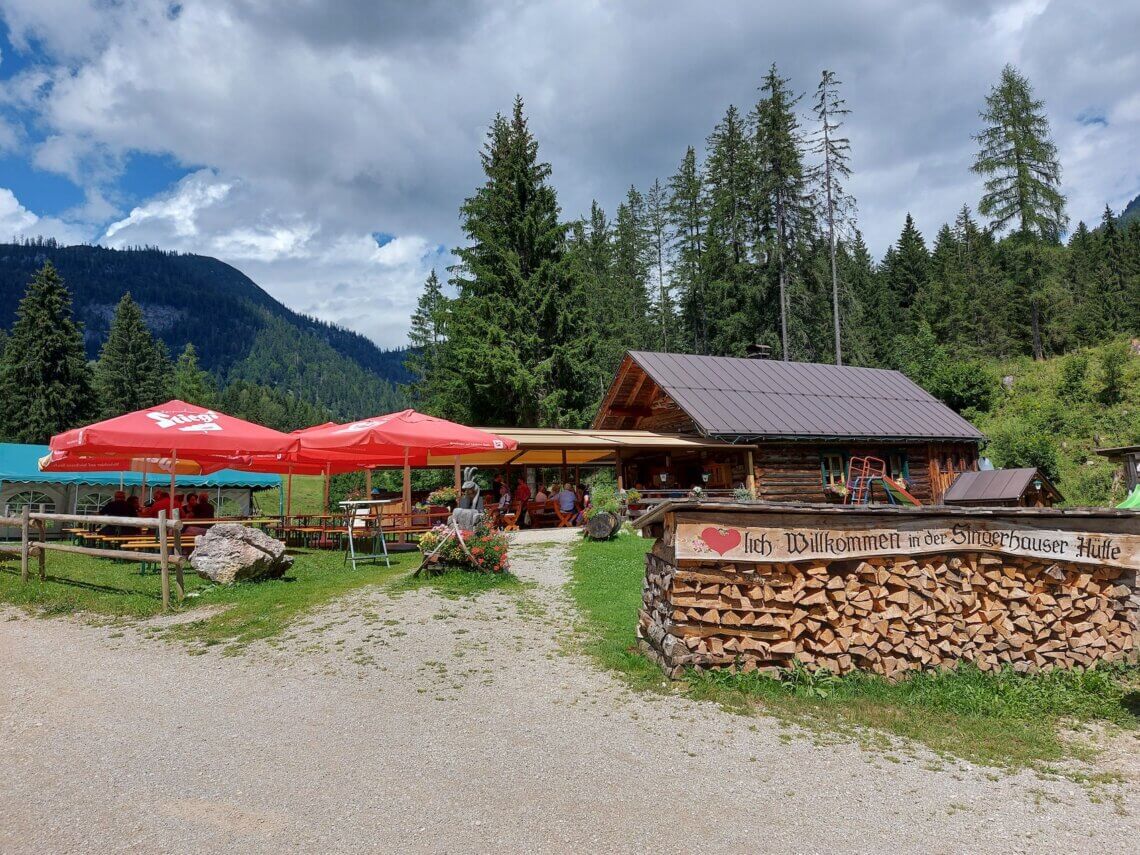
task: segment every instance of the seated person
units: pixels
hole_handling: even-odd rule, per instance
[[[118,517],[138,517],[137,511],[129,502],[124,491],[120,490],[115,492],[112,499],[105,504],[99,511],[100,515]],[[123,526],[111,525],[106,525],[99,528],[99,533],[113,536],[133,533],[134,529]]]
[[[166,512],[169,518],[173,505],[172,501],[166,490],[155,490],[153,501],[142,510],[140,516],[151,518],[157,518],[160,512]]]
[[[132,507],[128,500],[124,491],[120,490],[113,493],[113,498],[109,501],[100,509],[99,514],[107,516],[137,516],[137,512]]]
[[[185,496],[183,504],[180,507],[180,513],[183,519],[195,518],[197,513],[197,507],[198,498],[197,494],[190,493]]]
[[[139,496],[135,495],[132,495],[127,498],[127,504],[130,510],[129,516],[137,517],[141,515],[141,502]]]
[[[198,493],[197,500],[194,506],[194,517],[198,519],[213,519],[215,514],[215,509],[213,504],[209,501],[209,497],[207,493]]]
[[[574,511],[578,502],[578,498],[570,483],[565,483],[559,492],[552,497],[561,512],[566,513]]]
[[[499,507],[501,512],[507,511],[511,508],[512,496],[504,483],[500,488],[499,499]]]
[[[544,486],[539,485],[537,491],[534,496],[534,501],[541,504],[545,504],[548,500],[549,496]]]

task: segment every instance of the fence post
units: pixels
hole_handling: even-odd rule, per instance
[[[38,573],[40,581],[46,581],[46,558],[47,550],[45,545],[38,548]],[[46,524],[43,520],[35,520],[39,542],[46,545],[47,541]]]
[[[160,557],[161,586],[163,609],[165,611],[169,610],[170,598],[169,559],[167,523],[166,511],[160,511],[158,515],[158,533]]]
[[[29,505],[25,504],[22,510],[21,515],[21,580],[24,584],[28,581],[29,571],[29,541],[30,509]]]
[[[179,509],[173,509],[172,514],[175,525],[174,530],[175,579],[178,599],[181,603],[185,597],[183,568],[183,555],[181,537],[181,518]]]

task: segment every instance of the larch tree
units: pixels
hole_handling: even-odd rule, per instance
[[[94,381],[104,417],[108,418],[161,403],[169,397],[170,378],[170,360],[164,344],[156,340],[145,322],[141,309],[128,292],[120,300],[94,370]]]
[[[92,392],[90,374],[85,357],[81,326],[73,319],[71,294],[53,265],[49,261],[32,278],[17,310],[17,316],[4,348],[4,357],[0,364],[0,430],[6,440],[24,443],[45,443],[52,435],[77,426],[92,418],[97,412]]]
[[[616,370],[623,351],[629,349],[642,349],[650,343],[648,321],[650,310],[650,267],[652,259],[645,198],[635,187],[631,185],[624,201],[619,205],[613,226],[613,254],[611,280],[614,309],[609,325],[616,327],[612,337],[620,346],[613,360],[606,360],[611,370]],[[609,334],[605,327],[599,327],[603,343]]]
[[[1056,244],[1066,227],[1065,199],[1060,190],[1061,170],[1043,102],[1034,98],[1030,82],[1011,65],[1005,65],[998,84],[993,87],[980,114],[986,126],[974,137],[980,146],[972,170],[985,178],[984,193],[978,207],[979,212],[989,219],[989,228],[997,234],[1012,229],[1020,246],[1014,248],[1016,282],[1013,292],[1027,299],[1034,359],[1044,359],[1041,313],[1045,284],[1033,274],[1048,266],[1038,255],[1037,248],[1041,243]]]
[[[761,87],[762,95],[751,116],[757,174],[755,194],[759,234],[758,244],[769,267],[775,268],[779,300],[780,336],[783,360],[790,360],[789,317],[790,277],[796,266],[797,254],[803,241],[810,235],[813,221],[805,180],[802,153],[803,142],[796,107],[800,99],[790,88],[788,79],[781,77],[774,63],[770,68]]]
[[[836,365],[843,365],[841,335],[840,292],[837,259],[837,246],[841,230],[853,219],[855,201],[845,190],[845,181],[850,178],[850,139],[842,135],[844,119],[850,112],[839,92],[840,82],[832,71],[823,70],[817,90],[813,107],[818,124],[811,150],[820,158],[813,172],[813,176],[818,184],[818,197],[822,206],[829,251],[835,358]]]

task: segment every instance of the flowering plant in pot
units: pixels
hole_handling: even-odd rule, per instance
[[[462,544],[456,536],[449,537],[452,531],[445,525],[440,525],[420,536],[418,546],[425,557],[434,552],[433,562],[438,566],[447,566],[487,573],[500,573],[509,570],[508,545],[506,536],[490,528],[485,521],[481,521],[473,530],[461,530]]]

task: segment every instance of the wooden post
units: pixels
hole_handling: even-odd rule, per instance
[[[755,473],[753,452],[749,449],[746,454],[746,483],[748,491],[753,499],[757,498]]]
[[[29,574],[29,544],[30,506],[25,504],[22,510],[21,515],[21,581],[27,583]]]
[[[164,611],[168,611],[170,602],[169,558],[168,537],[166,522],[167,518],[166,511],[160,511],[158,515],[158,532],[162,602]]]
[[[46,580],[46,548],[41,547],[38,551],[37,559],[38,563],[38,575],[41,582]],[[46,528],[45,522],[37,519],[36,523],[40,543],[47,543]]]
[[[561,452],[561,462],[560,477],[561,483],[565,483],[568,477],[567,460],[567,453],[564,447]],[[620,490],[620,483],[619,488]]]
[[[618,451],[614,453],[616,457],[615,464],[615,479],[619,495],[624,489],[624,483],[623,462],[621,453]]]
[[[462,488],[462,473],[458,454],[454,459],[454,484],[457,494],[461,492]]]
[[[183,569],[183,564],[182,560],[183,554],[181,538],[181,526],[177,524],[174,528],[174,553],[176,558],[175,569],[175,577],[178,600],[181,604],[185,596]],[[171,512],[175,523],[181,522],[180,510],[175,509]]]
[[[285,514],[287,519],[292,517],[291,502],[292,504],[293,474],[290,467],[288,471],[286,485],[286,510]]]
[[[322,510],[323,515],[329,514],[329,501],[331,473],[331,463],[326,465],[323,475],[323,487]]]
[[[372,472],[371,468],[365,468],[365,499],[371,498],[372,480]]]

